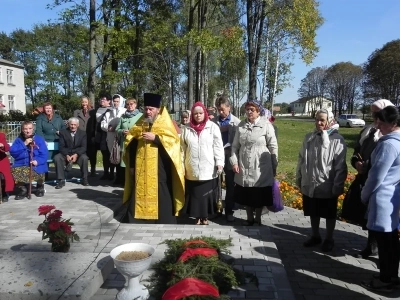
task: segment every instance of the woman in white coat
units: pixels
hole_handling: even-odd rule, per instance
[[[245,105],[246,114],[247,118],[239,123],[232,145],[232,154],[230,160],[235,176],[234,198],[236,203],[246,206],[247,220],[243,225],[250,226],[257,224],[261,225],[261,215],[263,206],[272,206],[273,200],[272,190],[278,162],[278,146],[273,126],[264,115],[264,110],[261,104],[256,101],[248,101]]]
[[[192,107],[190,119],[190,124],[182,127],[181,138],[181,144],[185,169],[185,208],[182,210],[191,216],[196,218],[196,225],[208,225],[208,216],[214,213],[215,206],[218,195],[218,174],[222,173],[224,162],[224,153],[222,139],[219,127],[213,122],[209,120],[206,108],[201,102],[196,102]]]

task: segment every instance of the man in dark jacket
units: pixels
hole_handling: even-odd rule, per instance
[[[74,163],[77,163],[80,167],[83,179],[82,183],[85,187],[89,185],[87,180],[88,170],[88,158],[86,154],[87,146],[87,137],[85,131],[78,129],[79,125],[79,119],[73,117],[68,120],[68,129],[60,131],[59,138],[59,153],[54,158],[54,162],[58,181],[55,189],[61,189],[65,184],[65,179],[64,170],[69,171]]]

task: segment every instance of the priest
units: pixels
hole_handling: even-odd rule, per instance
[[[126,137],[125,144],[126,149],[124,158],[126,165],[126,177],[123,201],[125,203],[129,201],[128,210],[130,223],[137,223],[147,219],[149,223],[168,224],[175,224],[177,215],[184,205],[184,172],[180,149],[180,141],[172,120],[166,108],[161,106],[162,97],[156,94],[144,93],[144,114],[129,131]]]

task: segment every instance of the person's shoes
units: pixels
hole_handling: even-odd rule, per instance
[[[2,196],[2,201],[3,203],[8,202],[9,198],[7,193],[3,193]]]
[[[303,243],[303,246],[306,247],[311,247],[321,244],[322,240],[320,237],[313,237],[315,236],[312,237]]]
[[[104,173],[102,177],[100,177],[100,180],[108,180],[109,174],[108,173]]]
[[[392,283],[387,283],[383,282],[379,279],[374,278],[370,281],[363,281],[360,285],[369,290],[377,292],[385,292],[389,293],[393,291],[392,287]]]
[[[235,219],[233,215],[234,214],[227,214],[226,217],[227,222],[234,222],[234,218]]]
[[[114,174],[112,173],[110,173],[107,178],[107,179],[112,181],[113,179],[114,181]]]
[[[66,166],[65,165],[65,170],[66,172],[70,172],[72,170],[73,162],[71,161],[70,160]]]
[[[63,180],[58,180],[57,185],[56,184],[55,189],[60,189],[65,186],[65,181]]]
[[[396,288],[400,288],[400,278],[398,277],[392,277],[391,280],[392,287]],[[374,274],[373,277],[375,279],[380,279],[380,275],[378,274]]]
[[[17,194],[16,192],[15,200],[19,200],[24,199],[27,195],[27,188],[24,186],[19,186],[17,189]]]
[[[361,258],[366,259],[371,256],[377,254],[377,252],[374,253],[371,248],[372,247],[366,247],[365,249],[356,254],[355,255],[356,258]]]
[[[96,177],[96,169],[92,168],[90,172],[90,176],[92,177]]]
[[[35,193],[36,197],[43,197],[45,193],[44,186],[43,184],[37,184],[37,189]]]
[[[325,239],[321,247],[321,251],[324,252],[328,252],[332,251],[332,250],[334,246],[334,241],[333,239],[329,240]]]
[[[89,186],[89,182],[88,182],[87,178],[83,178],[82,185],[85,186]]]

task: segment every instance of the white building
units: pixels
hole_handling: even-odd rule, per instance
[[[328,111],[332,111],[332,101],[323,97],[303,97],[289,104],[292,110],[295,114],[301,114],[310,115],[314,112],[320,109],[327,109]]]
[[[24,113],[26,113],[25,93],[24,74],[24,66],[2,59],[0,59],[0,114],[7,114],[11,110],[19,110]]]

